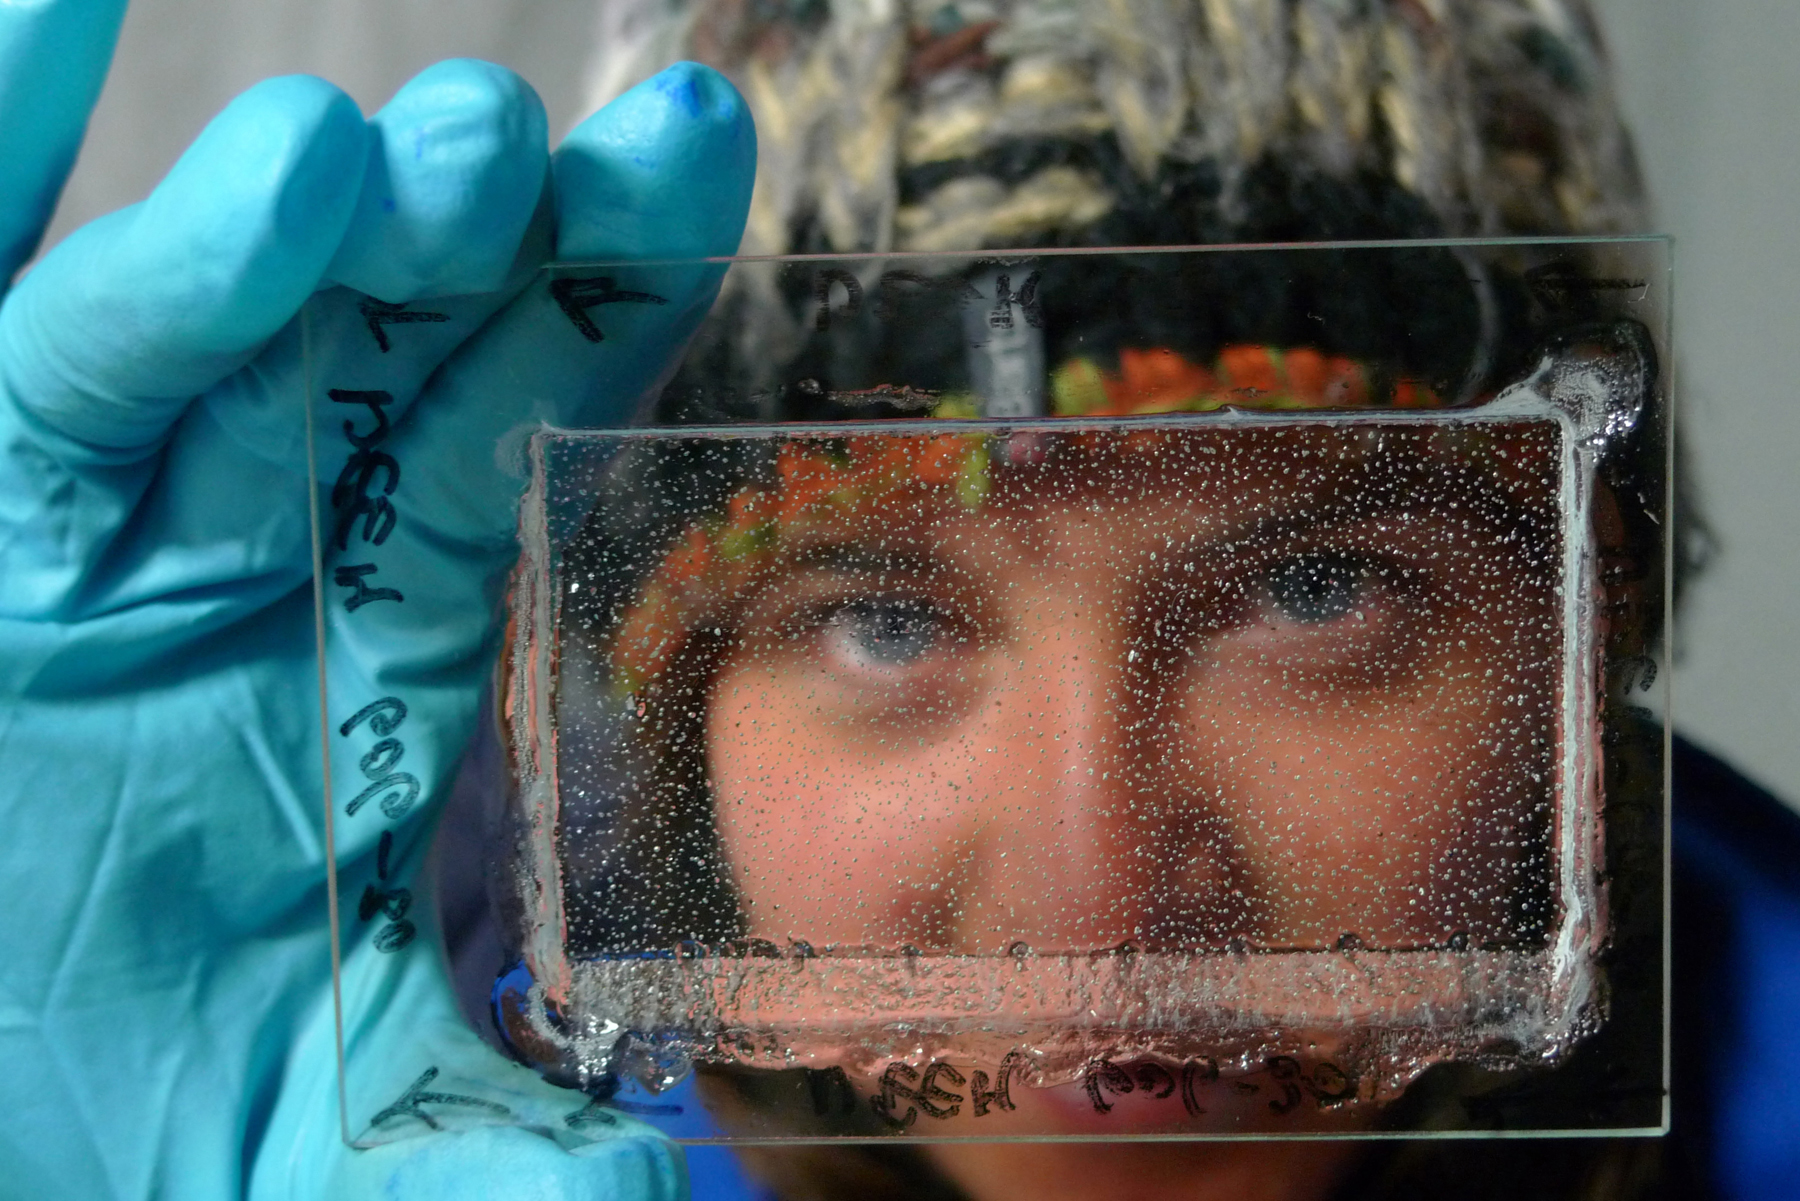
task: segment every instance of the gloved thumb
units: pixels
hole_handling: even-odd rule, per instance
[[[6,165],[0,172],[0,291],[35,250],[71,168],[110,63],[126,5],[125,0],[11,0],[0,5],[0,164]]]

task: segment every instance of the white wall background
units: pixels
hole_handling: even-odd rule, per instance
[[[1800,802],[1800,296],[1800,0],[1595,0],[1610,33],[1621,93],[1658,206],[1660,228],[1675,235],[1679,419],[1722,550],[1677,629],[1676,724],[1794,802]],[[504,62],[532,78],[550,104],[553,131],[575,120],[597,0],[543,0],[568,7],[556,12],[492,0],[134,0],[113,77],[52,234],[142,196],[211,114],[239,89],[268,74],[310,70],[335,79],[371,110],[416,70],[440,57],[470,53]]]
[[[1609,34],[1623,109],[1633,127],[1662,230],[1675,235],[1675,329],[1679,433],[1690,451],[1705,510],[1719,537],[1719,554],[1690,597],[1679,624],[1673,704],[1677,726],[1789,800],[1800,804],[1800,54],[1800,1],[1787,0],[1595,0]]]

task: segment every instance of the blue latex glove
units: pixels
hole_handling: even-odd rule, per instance
[[[562,313],[530,268],[545,258],[669,257],[732,252],[747,210],[755,151],[748,113],[727,82],[691,64],[669,70],[589,119],[555,154],[547,188],[543,109],[526,84],[489,64],[453,61],[426,71],[367,123],[345,95],[315,78],[274,79],[248,91],[217,118],[147,201],[83,228],[37,263],[0,307],[0,976],[0,1193],[49,1197],[667,1197],[686,1188],[679,1151],[628,1118],[602,1113],[486,1050],[460,1019],[444,976],[420,860],[492,666],[499,599],[515,541],[517,466],[496,461],[495,442],[528,421],[621,421],[658,380],[716,292],[718,269],[637,268],[615,273],[668,302],[591,309],[607,336],[596,343]],[[122,0],[0,5],[0,280],[15,269],[38,238],[104,72]],[[308,504],[316,493],[326,514],[325,619],[350,1076],[347,1125],[376,1149],[349,1151],[339,1136]],[[299,308],[318,292],[310,345],[319,388],[386,393],[385,403],[313,396],[322,459],[308,471]],[[400,320],[359,293],[442,318]],[[371,772],[391,782],[347,814]]]

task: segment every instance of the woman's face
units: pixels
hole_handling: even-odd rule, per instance
[[[1453,467],[1443,432],[1237,429],[1053,447],[1019,445],[976,510],[944,490],[920,489],[804,525],[748,598],[707,697],[704,734],[718,833],[751,936],[785,943],[965,954],[1086,951],[1134,942],[1150,949],[1478,946],[1532,941],[1550,920],[1545,860],[1559,650],[1553,445],[1527,428],[1481,435],[1480,469]]]

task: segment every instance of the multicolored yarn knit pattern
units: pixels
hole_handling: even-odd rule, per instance
[[[1258,165],[1279,161],[1291,176],[1392,184],[1423,203],[1442,235],[1617,233],[1642,228],[1642,190],[1595,25],[1583,0],[834,0],[615,0],[620,30],[595,67],[596,88],[616,91],[679,56],[718,66],[744,90],[757,119],[762,163],[744,253],[935,250],[1113,241],[1093,234],[1121,210],[1159,203],[1210,210],[1187,218],[1188,240],[1221,240],[1255,217]],[[1389,229],[1348,230],[1333,236],[1407,236]]]

